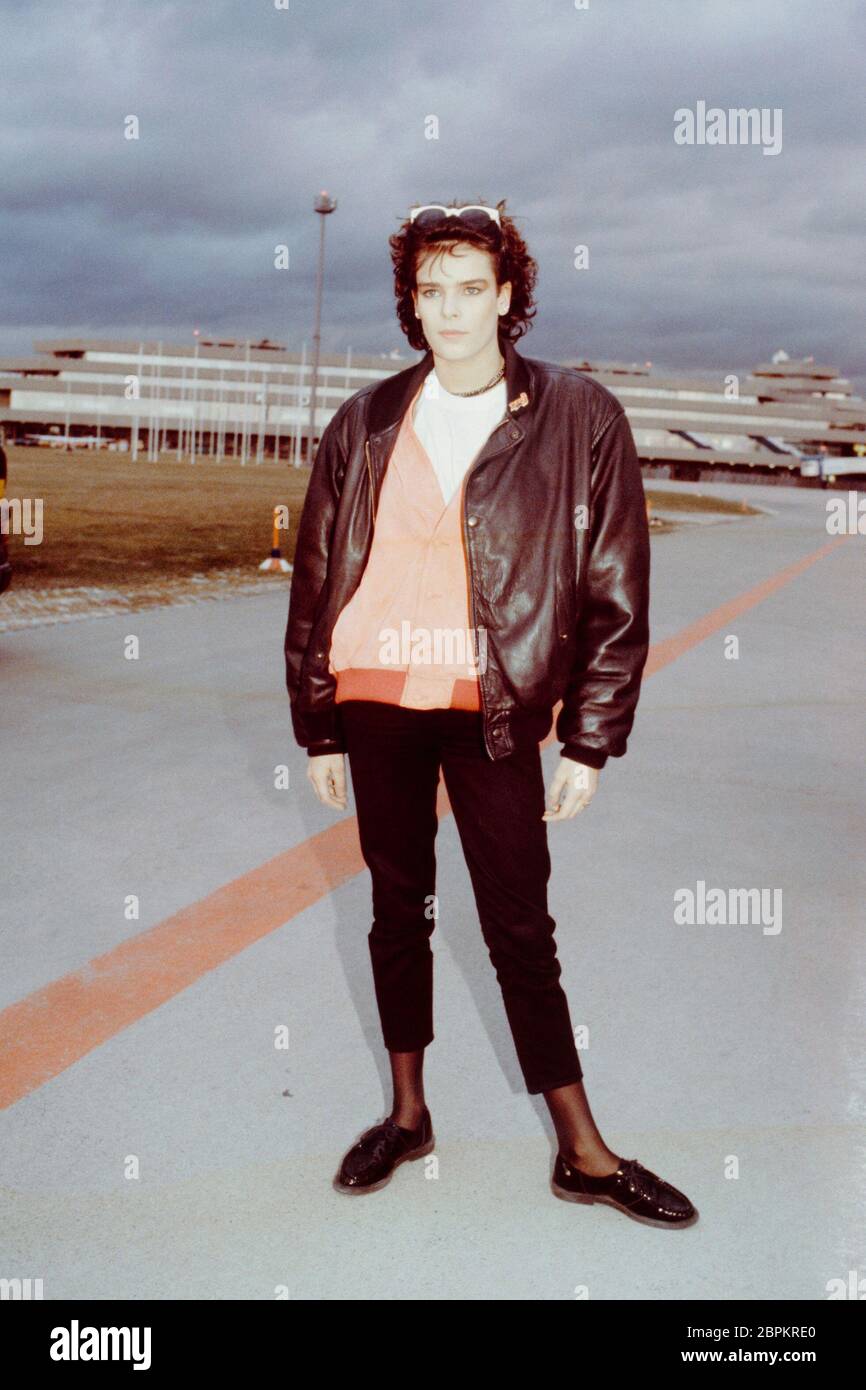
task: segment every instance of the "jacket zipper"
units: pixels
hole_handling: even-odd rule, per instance
[[[466,490],[469,478],[477,466],[478,462],[477,456],[472,462],[464,477],[461,500],[461,511],[467,562],[470,579],[470,597],[473,627],[477,637],[477,620],[475,604],[475,586],[465,513]],[[488,740],[487,731],[488,712],[485,697],[483,679],[483,673],[479,672],[478,681],[482,707],[484,712],[483,725],[483,734],[484,742],[491,759],[495,761],[496,755]],[[499,429],[502,425],[507,423],[509,418],[506,411],[502,419],[494,429]],[[486,447],[489,438],[482,447]]]
[[[469,573],[469,589],[473,629],[476,635],[476,651],[478,634],[475,601],[475,587],[465,510],[466,488],[469,475],[473,470],[474,464],[465,476],[461,490],[461,515],[466,557]],[[483,673],[479,671],[478,680],[483,716],[482,730],[484,742],[491,759],[495,761],[495,754],[489,743],[487,734],[488,720],[488,714],[484,691],[483,678]]]
[[[374,487],[372,466],[369,449],[369,439],[365,439],[365,455],[370,483],[370,493],[372,517],[374,524],[376,516],[376,509],[374,497]]]
[[[465,510],[466,490],[469,478],[477,466],[478,461],[477,457],[472,462],[464,477],[461,493],[461,512],[465,549],[470,581],[469,586],[473,629],[477,636],[477,617],[475,603],[475,587]],[[483,673],[479,671],[478,680],[483,712],[483,734],[484,742],[491,759],[495,761],[496,755],[489,742],[487,732],[488,722],[488,713],[484,690]],[[495,429],[506,423],[508,418],[506,413]]]

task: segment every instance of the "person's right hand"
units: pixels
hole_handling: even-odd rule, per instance
[[[308,757],[307,777],[311,782],[317,796],[322,803],[344,811],[347,807],[345,753],[332,753]]]

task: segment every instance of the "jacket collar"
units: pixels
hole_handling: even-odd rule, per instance
[[[368,432],[371,436],[384,433],[399,424],[420,386],[434,366],[433,350],[428,350],[422,359],[413,366],[386,379],[371,392],[368,414]],[[510,340],[500,338],[500,349],[504,357],[507,409],[509,419],[531,404],[532,396],[532,377],[527,361],[516,350]]]

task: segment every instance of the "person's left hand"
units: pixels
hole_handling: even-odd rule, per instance
[[[598,787],[600,770],[581,764],[573,759],[562,757],[559,763],[550,784],[547,797],[547,808],[541,818],[549,821],[569,819],[588,806]]]

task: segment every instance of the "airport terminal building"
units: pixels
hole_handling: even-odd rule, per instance
[[[33,355],[0,358],[0,431],[6,443],[119,449],[150,459],[166,452],[253,464],[278,458],[294,465],[307,463],[323,429],[342,401],[360,388],[410,366],[418,356],[322,356],[318,365],[315,427],[311,421],[312,362],[274,342],[197,337],[189,344],[83,339],[54,339],[36,343]],[[836,369],[779,353],[747,374],[664,375],[653,373],[651,365],[568,358],[563,364],[595,377],[615,393],[626,409],[640,456],[649,469],[684,478],[705,476],[705,471],[852,478],[866,474],[866,403]],[[531,358],[532,350],[523,342],[517,348]]]

